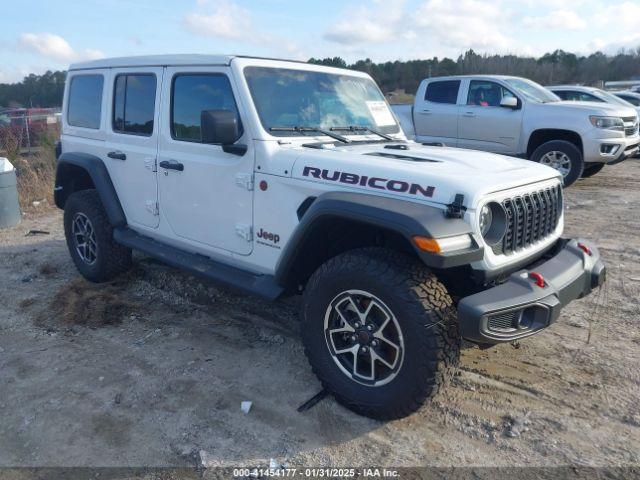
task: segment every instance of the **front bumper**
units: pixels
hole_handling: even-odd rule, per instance
[[[637,154],[640,144],[640,136],[636,133],[636,135],[620,137],[619,136],[592,138],[583,138],[583,150],[585,163],[601,163],[612,164],[619,163]],[[609,149],[613,149],[613,153],[607,153]],[[611,132],[613,136],[617,132]]]
[[[581,239],[560,240],[555,255],[542,263],[536,263],[510,275],[509,279],[500,285],[462,299],[458,305],[458,315],[462,337],[471,342],[488,345],[512,341],[532,335],[550,326],[558,317],[562,308],[572,301],[588,294],[594,289],[603,284],[606,278],[606,269],[595,246],[591,242]],[[544,279],[544,287],[538,286],[531,274],[539,280],[538,274]],[[590,254],[580,249],[579,244],[588,248]]]

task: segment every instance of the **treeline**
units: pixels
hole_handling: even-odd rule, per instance
[[[375,63],[368,59],[349,64],[340,57],[320,59],[310,58],[309,63],[335,66],[367,72],[378,82],[384,92],[388,92],[403,89],[408,93],[414,93],[423,77],[468,74],[500,74],[526,77],[545,85],[571,83],[577,83],[598,86],[602,81],[625,80],[640,76],[640,47],[635,50],[622,51],[615,55],[606,55],[600,51],[587,56],[580,56],[560,50],[546,54],[539,58],[510,55],[481,55],[469,50],[455,60],[448,58]],[[29,107],[55,107],[61,105],[64,87],[65,72],[59,71],[53,72],[49,71],[42,75],[29,75],[21,82],[13,84],[0,84],[0,107],[20,106]]]
[[[499,74],[526,77],[545,85],[572,83],[599,86],[602,81],[625,80],[640,76],[640,48],[630,51],[622,51],[612,56],[599,52],[586,56],[580,56],[560,50],[546,54],[539,58],[510,55],[481,55],[469,50],[455,60],[448,58],[389,62],[375,63],[368,59],[349,64],[339,57],[320,59],[310,58],[309,63],[321,64],[353,69],[369,73],[379,84],[384,93],[402,89],[414,94],[421,80],[427,77],[472,74]]]
[[[0,107],[59,107],[62,103],[66,73],[62,71],[52,72],[48,71],[42,75],[31,74],[23,79],[23,81],[15,84],[0,84]]]

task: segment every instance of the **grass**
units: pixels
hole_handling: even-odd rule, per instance
[[[35,153],[25,156],[20,154],[20,144],[17,140],[15,133],[8,128],[0,128],[0,143],[4,148],[1,156],[6,156],[16,168],[19,201],[22,212],[32,209],[35,202],[42,202],[49,205],[53,205],[53,191],[55,179],[56,164],[55,155],[55,140],[58,136],[57,131],[53,131],[48,135],[43,135],[39,142],[40,146]]]
[[[23,211],[29,210],[34,206],[34,202],[43,202],[53,206],[53,194],[56,166],[54,149],[46,149],[39,153],[34,155],[24,157],[20,156],[12,160],[16,170],[18,189],[18,194],[20,206]]]

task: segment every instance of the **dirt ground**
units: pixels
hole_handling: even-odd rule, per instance
[[[550,330],[514,345],[502,345],[488,350],[466,349],[454,382],[417,413],[402,420],[383,423],[359,417],[327,398],[303,414],[295,409],[321,389],[305,359],[298,334],[296,299],[274,304],[223,291],[217,287],[138,256],[134,272],[112,284],[97,286],[81,281],[68,256],[61,226],[61,214],[51,209],[27,214],[19,226],[0,233],[0,466],[188,466],[196,464],[231,466],[267,466],[271,458],[291,466],[551,466],[562,465],[619,466],[640,464],[640,202],[640,161],[630,160],[580,182],[566,192],[566,233],[596,239],[609,269],[609,281],[600,292],[570,305]],[[248,415],[240,410],[241,401],[254,402]],[[51,233],[25,236],[28,230],[43,230]]]

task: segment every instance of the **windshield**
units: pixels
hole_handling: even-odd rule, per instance
[[[375,83],[370,79],[356,76],[310,71],[262,67],[248,67],[243,71],[263,127],[271,134],[277,136],[301,135],[310,128],[328,130],[338,127],[365,127],[386,134],[399,133],[399,127],[382,94]],[[366,129],[354,130],[340,134],[368,134]],[[305,127],[306,130],[290,131],[281,127]]]
[[[633,105],[629,102],[621,98],[606,91],[602,90],[598,90],[598,92],[602,98],[606,100],[608,103],[612,103],[625,106],[628,107],[633,107]]]
[[[547,103],[560,101],[560,98],[549,90],[534,82],[526,79],[510,78],[505,81],[518,92],[530,100],[541,103]]]

